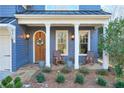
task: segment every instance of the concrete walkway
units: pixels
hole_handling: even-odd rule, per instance
[[[17,70],[14,74],[11,75],[14,77],[14,78],[18,76],[22,79],[22,82],[27,83],[29,83],[29,81],[34,74],[38,71],[40,70],[39,65],[37,64],[30,64],[26,65]]]

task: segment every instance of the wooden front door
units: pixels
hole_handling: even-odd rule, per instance
[[[40,61],[45,61],[45,33],[43,32],[37,32],[35,35],[35,62],[38,63]]]

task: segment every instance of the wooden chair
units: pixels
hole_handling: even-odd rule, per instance
[[[90,51],[88,51],[86,58],[86,64],[93,64],[97,62],[97,57],[96,57],[94,52]]]
[[[62,57],[60,52],[58,51],[54,51],[53,58],[53,62],[55,65],[62,64],[63,64],[64,60],[63,62],[63,57]]]

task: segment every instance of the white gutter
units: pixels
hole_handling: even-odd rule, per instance
[[[13,20],[7,24],[10,24],[16,21],[16,19]]]

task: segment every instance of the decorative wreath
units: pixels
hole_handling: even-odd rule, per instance
[[[37,41],[36,39],[36,45],[39,45],[40,46],[44,44],[45,43],[44,40],[43,41],[40,37]]]

